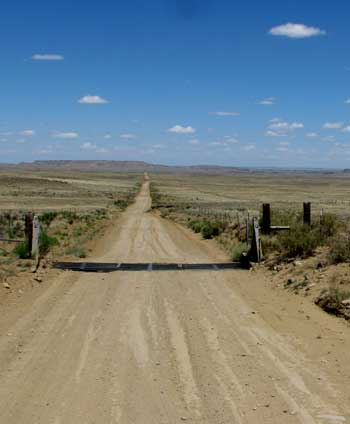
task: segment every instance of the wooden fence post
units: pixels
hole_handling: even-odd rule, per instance
[[[265,234],[269,234],[271,230],[271,215],[270,204],[266,204],[268,203],[264,204],[263,203],[263,208],[262,227],[262,233]]]
[[[250,257],[253,262],[260,262],[262,257],[260,235],[260,231],[259,222],[257,218],[253,218],[253,232],[252,243],[250,253]]]
[[[40,224],[38,216],[34,216],[33,220],[33,224],[32,229],[33,227],[32,242],[32,251],[31,249],[32,255],[33,257],[38,258],[39,256],[39,248],[40,228]]]
[[[32,252],[32,248],[33,230],[33,217],[32,213],[27,213],[25,216],[25,239],[28,249],[29,252]]]
[[[303,205],[303,221],[304,225],[311,225],[311,203],[309,202],[304,202]]]

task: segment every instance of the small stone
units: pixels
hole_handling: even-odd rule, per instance
[[[4,282],[3,285],[4,288],[9,289],[10,289],[10,285],[6,282]]]
[[[44,280],[41,279],[43,278],[39,276],[35,276],[34,279],[36,281],[40,283]]]
[[[350,306],[350,298],[344,300],[340,303],[345,306]]]
[[[181,417],[181,421],[187,421],[187,417],[183,416]]]

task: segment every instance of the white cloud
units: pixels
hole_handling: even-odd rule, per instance
[[[284,137],[288,135],[285,133],[275,131],[271,130],[267,130],[265,133],[265,136],[270,137]]]
[[[190,141],[189,139],[189,144],[194,145],[198,145],[200,143],[198,139],[191,139]]]
[[[323,126],[324,129],[338,129],[342,128],[343,124],[343,122],[326,122]]]
[[[332,135],[330,136],[325,137],[321,140],[328,142],[335,142],[337,141],[335,136]]]
[[[304,124],[299,122],[294,122],[290,123],[283,121],[275,121],[269,125],[269,128],[273,130],[281,130],[285,131],[299,129],[304,128]]]
[[[350,98],[346,100],[345,103],[346,104],[350,104]]]
[[[109,101],[97,95],[87,95],[80,98],[78,102],[82,104],[105,104]]]
[[[120,138],[126,140],[134,140],[138,137],[134,134],[130,133],[125,133],[120,135]]]
[[[317,36],[326,35],[326,31],[320,29],[316,27],[307,26],[303,24],[289,23],[277,26],[270,29],[269,34],[276,36],[282,36],[295,39],[299,39],[312,37]]]
[[[344,132],[350,132],[350,125],[348,125],[341,130]]]
[[[156,149],[164,149],[166,146],[163,144],[156,144],[151,146],[153,147],[151,148]]]
[[[269,97],[264,99],[263,99],[259,101],[258,102],[259,105],[274,105],[276,101],[277,100],[273,97]]]
[[[239,140],[237,138],[228,136],[228,137],[226,136],[224,137],[227,142],[233,144],[238,144],[239,142]]]
[[[104,139],[110,139],[113,137],[109,134],[105,134],[107,135],[104,135]]]
[[[31,58],[33,59],[31,60],[48,61],[60,61],[64,60],[64,56],[57,54],[34,54]]]
[[[172,133],[181,134],[191,134],[196,132],[196,129],[191,126],[188,126],[176,125],[168,129],[168,132]]]
[[[86,142],[82,144],[81,143],[80,148],[83,150],[95,150],[97,149],[97,145],[90,142]]]
[[[255,150],[255,145],[251,144],[245,146],[244,145],[243,150],[248,152],[254,150]]]
[[[240,114],[241,113],[237,112],[221,111],[218,111],[214,112],[209,112],[210,115],[214,115],[222,117],[231,116],[239,116]]]
[[[103,147],[99,148],[97,148],[96,147],[95,152],[100,154],[107,153],[108,153],[108,149],[107,149]]]
[[[290,143],[288,142],[281,142],[280,141],[279,146],[286,147],[290,146]]]
[[[59,132],[54,134],[51,136],[55,138],[66,139],[75,139],[79,138],[79,134],[75,132]]]
[[[31,136],[35,134],[35,131],[31,129],[26,129],[28,130],[23,130],[19,132],[20,135],[25,136]]]
[[[316,132],[310,132],[305,135],[310,138],[315,138],[319,136]]]

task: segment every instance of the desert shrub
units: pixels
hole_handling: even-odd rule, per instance
[[[339,222],[337,218],[334,214],[324,214],[322,218],[320,225],[320,232],[323,239],[327,239],[334,236],[339,228]]]
[[[217,222],[204,222],[204,223],[201,229],[201,233],[203,238],[206,239],[210,239],[219,235],[223,230],[223,226],[221,223]]]
[[[48,212],[44,212],[40,217],[40,222],[46,226],[48,227],[51,223],[57,216],[58,215],[57,212],[50,211]]]
[[[39,241],[39,252],[41,256],[45,256],[50,250],[53,246],[55,246],[59,244],[57,238],[49,236],[46,231],[42,230],[40,234]]]
[[[200,233],[204,224],[203,221],[193,220],[188,223],[189,227],[196,233]]]
[[[72,225],[74,221],[78,219],[78,214],[76,212],[70,211],[62,211],[61,214],[62,218],[67,221],[70,225]]]
[[[307,225],[299,224],[295,224],[291,226],[290,231],[286,231],[279,235],[279,243],[281,252],[284,256],[288,258],[299,257],[303,258],[312,255],[315,249],[322,244],[320,233],[317,229],[313,229]]]
[[[329,254],[328,255],[331,262],[334,263],[350,262],[350,236],[346,233],[340,233],[335,237],[331,239],[330,246]]]
[[[84,258],[87,256],[85,248],[81,246],[75,246],[68,249],[67,248],[66,254],[75,256],[76,257],[80,258]]]
[[[122,199],[118,199],[113,202],[113,205],[123,210],[125,210],[128,206],[129,202],[126,200]]]
[[[19,258],[22,259],[27,259],[31,257],[31,253],[27,242],[24,242],[17,244],[13,250],[14,255]]]
[[[209,221],[196,220],[193,220],[189,221],[188,226],[196,233],[201,233],[202,237],[205,239],[210,239],[219,235],[223,232],[224,228],[224,224],[223,223],[214,221],[215,222]]]
[[[269,254],[280,250],[280,243],[279,239],[277,235],[261,235],[261,242],[264,256]]]
[[[83,233],[81,228],[79,227],[80,228],[75,228],[73,231],[73,236],[76,237],[80,237],[82,234]]]
[[[240,243],[233,246],[232,245],[231,252],[231,260],[235,262],[236,262],[240,261],[243,253],[247,251],[247,248],[245,243]]]

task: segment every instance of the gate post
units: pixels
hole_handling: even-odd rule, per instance
[[[303,224],[306,225],[310,226],[311,224],[311,203],[309,202],[304,202],[303,205]]]
[[[32,213],[27,213],[25,216],[25,240],[28,248],[28,252],[32,253],[32,249],[33,229],[33,217]]]
[[[263,204],[263,208],[262,227],[262,233],[265,234],[269,234],[271,230],[271,215],[270,204],[266,203],[267,204]]]
[[[252,243],[249,256],[250,256],[250,259],[254,262],[260,262],[262,257],[261,250],[260,230],[259,223],[257,218],[253,218],[253,232]]]

